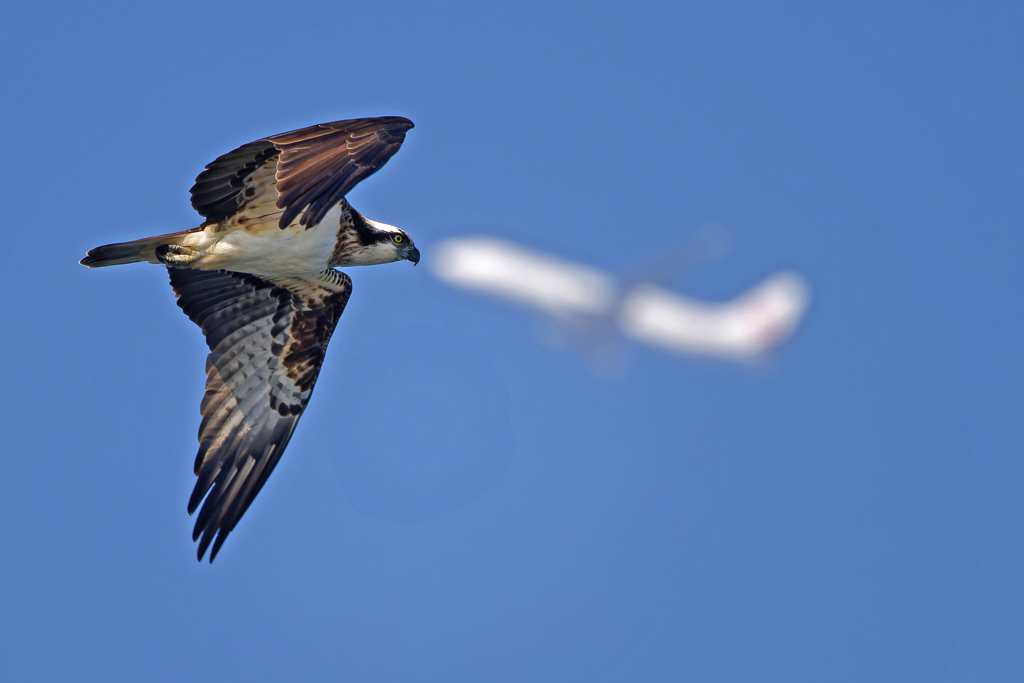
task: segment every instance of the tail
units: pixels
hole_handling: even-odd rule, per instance
[[[179,245],[183,243],[188,235],[200,231],[201,227],[189,230],[127,242],[104,245],[90,250],[79,263],[91,268],[111,266],[138,262],[161,263],[156,254],[157,247],[164,245]]]

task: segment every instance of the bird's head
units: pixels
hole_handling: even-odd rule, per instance
[[[414,265],[420,261],[420,254],[411,237],[404,230],[388,224],[368,219],[351,209],[350,239],[341,246],[340,253],[336,252],[337,261],[334,265],[343,266],[374,265],[406,260],[412,261]]]
[[[363,218],[372,230],[372,234],[376,243],[380,245],[380,251],[391,256],[387,261],[409,260],[415,265],[420,261],[420,254],[411,237],[402,229],[388,224]]]

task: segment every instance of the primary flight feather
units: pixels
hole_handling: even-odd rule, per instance
[[[193,534],[200,561],[212,544],[211,562],[280,459],[313,390],[328,343],[349,298],[352,280],[336,267],[382,264],[402,260],[419,261],[420,255],[408,233],[396,227],[364,218],[344,197],[360,181],[377,171],[398,150],[413,122],[399,116],[333,121],[257,140],[217,158],[200,174],[191,190],[192,205],[206,220],[196,229],[91,249],[80,262],[90,268],[146,261],[166,266],[180,308],[201,328],[210,350],[195,469],[197,481],[188,505],[189,515],[199,509]]]

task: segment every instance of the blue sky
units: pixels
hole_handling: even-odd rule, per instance
[[[1008,3],[734,2],[689,5],[517,3],[504,9],[467,4],[331,3],[7,4],[0,27],[6,160],[0,171],[7,225],[0,263],[6,368],[0,411],[6,524],[0,527],[0,663],[11,680],[190,680],[519,681],[1011,681],[1024,668],[1021,481],[1022,141],[1022,11]],[[813,308],[791,344],[757,368],[704,362],[627,344],[621,376],[599,376],[572,350],[545,346],[529,313],[452,289],[408,263],[352,270],[355,292],[331,346],[314,398],[281,464],[213,565],[196,563],[186,514],[206,350],[199,332],[178,310],[162,269],[141,264],[90,272],[76,263],[91,246],[196,226],[186,191],[206,162],[249,140],[323,121],[389,113],[416,122],[400,154],[349,197],[365,215],[407,228],[424,255],[440,240],[483,232],[624,277],[711,221],[728,226],[736,241],[730,254],[672,284],[683,296],[726,301],[782,267],[803,272],[814,288]]]

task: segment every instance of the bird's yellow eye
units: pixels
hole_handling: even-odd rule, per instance
[[[397,234],[393,236],[393,238],[394,242],[399,243],[403,242],[404,238],[401,234]]]

